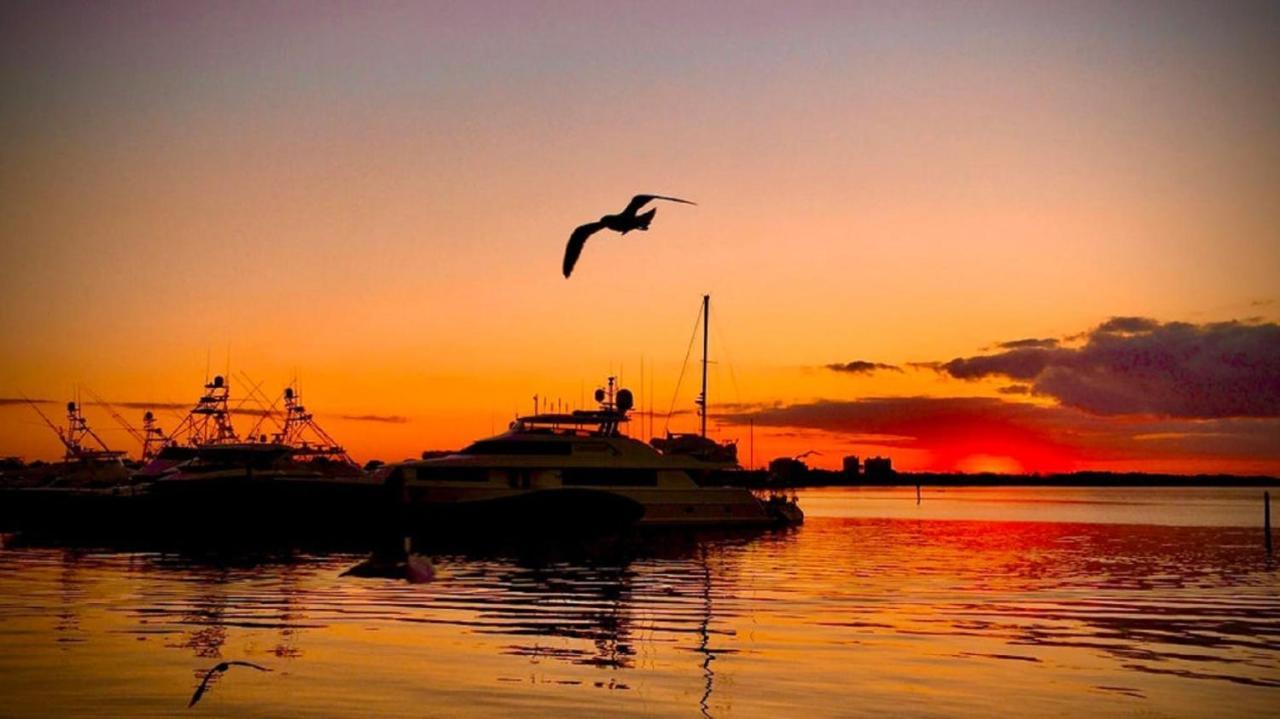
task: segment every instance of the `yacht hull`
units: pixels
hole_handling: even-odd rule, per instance
[[[736,487],[675,489],[614,487],[608,489],[550,488],[525,490],[487,487],[418,486],[407,488],[407,500],[411,517],[417,525],[463,526],[482,529],[531,526],[616,529],[635,526],[644,527],[768,526],[778,523],[778,518],[768,511],[767,506],[746,490]]]
[[[18,488],[0,491],[0,529],[61,536],[84,536],[158,538],[186,537],[217,538],[246,538],[314,532],[337,536],[358,536],[386,523],[388,502],[382,484],[363,477],[327,477],[276,472],[223,471],[191,476],[176,475],[156,480],[109,488]]]

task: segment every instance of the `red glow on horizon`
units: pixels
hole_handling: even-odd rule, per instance
[[[1020,474],[1025,472],[1025,468],[1017,459],[1008,456],[984,454],[974,454],[960,461],[954,468],[957,471],[969,474],[980,473],[1009,474]]]
[[[920,418],[912,422],[909,434],[918,438],[916,445],[928,452],[930,459],[922,470],[951,472],[1048,473],[1073,471],[1080,467],[1082,456],[1080,449],[1052,439],[1042,430],[1021,425],[1004,419],[970,414],[942,414],[932,417]]]

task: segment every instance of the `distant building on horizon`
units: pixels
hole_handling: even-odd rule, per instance
[[[844,457],[842,467],[843,473],[849,479],[856,479],[861,472],[861,463],[860,458],[856,455],[849,455]]]
[[[806,477],[809,471],[808,466],[800,459],[788,457],[779,457],[769,462],[769,473],[773,482],[784,484],[796,482]]]
[[[877,457],[866,458],[864,466],[865,476],[867,480],[875,480],[888,479],[894,476],[896,473],[892,466],[891,459],[887,457]]]

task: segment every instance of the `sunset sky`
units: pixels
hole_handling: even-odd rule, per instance
[[[16,3],[0,10],[0,455],[55,458],[59,444],[21,397],[37,398],[54,418],[79,385],[121,405],[131,420],[153,405],[168,427],[198,395],[207,370],[250,376],[273,396],[297,376],[308,405],[358,459],[397,459],[485,436],[532,407],[533,394],[576,405],[612,372],[638,391],[663,430],[702,294],[713,295],[711,394],[715,436],[740,439],[744,463],[754,422],[756,462],[817,449],[810,463],[834,468],[843,454],[887,455],[906,470],[1280,472],[1280,6],[1274,3],[532,3]],[[698,206],[661,204],[651,232],[595,236],[569,280],[559,270],[568,232],[645,192],[690,197]],[[690,364],[669,426],[691,432],[696,369]],[[110,443],[137,449],[98,407],[86,411]]]

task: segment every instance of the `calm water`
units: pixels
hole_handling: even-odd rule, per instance
[[[621,715],[743,717],[812,716],[1275,716],[1280,710],[1280,574],[1263,552],[1259,490],[929,489],[917,507],[913,490],[817,490],[800,495],[810,520],[797,530],[752,536],[670,537],[654,542],[521,555],[436,553],[437,580],[421,585],[337,576],[362,555],[296,553],[257,558],[19,547],[0,550],[0,715],[407,716]],[[251,661],[272,671],[235,667],[215,679],[194,709],[185,708],[205,671],[225,659]]]

